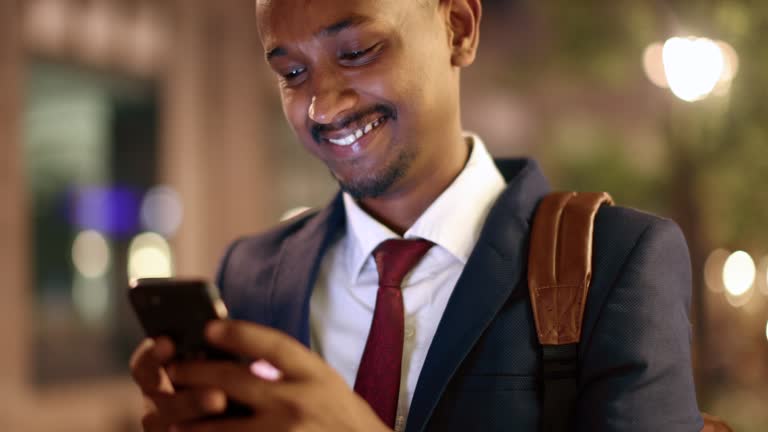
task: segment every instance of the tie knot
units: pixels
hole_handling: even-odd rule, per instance
[[[392,239],[382,242],[373,252],[379,275],[379,286],[395,287],[400,288],[402,281],[405,276],[421,259],[433,245],[433,243],[424,239],[415,240]]]

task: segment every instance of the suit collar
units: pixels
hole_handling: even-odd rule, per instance
[[[497,165],[509,184],[491,210],[477,244],[452,294],[427,355],[412,401],[406,431],[411,432],[424,430],[437,404],[460,365],[510,296],[519,287],[526,287],[522,282],[524,277],[530,223],[538,202],[549,190],[548,184],[535,161],[527,159],[497,161]]]
[[[507,300],[524,281],[530,223],[539,200],[549,191],[548,183],[535,161],[528,159],[496,160],[498,167],[508,184],[490,211],[479,239],[455,288],[439,325],[425,361],[412,402],[406,432],[423,431],[437,404],[460,365]],[[271,325],[295,337],[309,347],[309,302],[323,256],[332,243],[345,229],[344,202],[339,193],[329,206],[313,217],[292,236],[284,240],[273,279],[269,301],[272,314]]]
[[[310,343],[309,332],[309,303],[311,295],[323,257],[334,240],[342,233],[345,226],[344,209],[342,196],[339,192],[327,207],[309,219],[304,226],[293,235],[285,240],[281,248],[271,287],[270,297],[271,325],[293,336],[308,347]]]

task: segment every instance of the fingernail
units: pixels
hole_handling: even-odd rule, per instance
[[[267,381],[277,381],[282,377],[282,373],[276,368],[265,360],[260,360],[255,362],[251,363],[250,368],[251,373],[256,376]]]
[[[207,326],[206,330],[207,336],[211,339],[220,339],[225,331],[225,324],[220,320],[210,322]]]

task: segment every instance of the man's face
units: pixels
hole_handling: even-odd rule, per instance
[[[441,147],[455,141],[455,124],[459,111],[457,70],[452,64],[446,14],[439,6],[426,6],[415,0],[258,0],[257,5],[258,26],[269,64],[278,76],[284,112],[293,129],[305,147],[326,164],[343,188],[358,198],[376,197],[397,192],[410,184],[428,179],[431,170],[441,163]]]

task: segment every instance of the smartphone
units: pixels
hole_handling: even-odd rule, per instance
[[[246,360],[211,346],[205,341],[204,330],[208,321],[227,318],[227,310],[215,285],[203,280],[189,280],[169,278],[146,278],[132,281],[128,293],[131,304],[137,317],[147,336],[153,338],[163,336],[170,338],[175,346],[175,356],[172,361],[204,360],[245,362]],[[229,401],[224,416],[229,417],[246,415],[251,413],[250,409],[235,402]]]
[[[135,312],[147,336],[154,338],[164,336],[172,340],[176,348],[175,361],[200,360],[239,360],[235,356],[212,347],[204,341],[204,327],[210,320],[227,319],[227,309],[220,297],[217,289],[214,285],[203,280],[187,280],[168,278],[149,278],[133,281],[129,290],[129,298]]]

